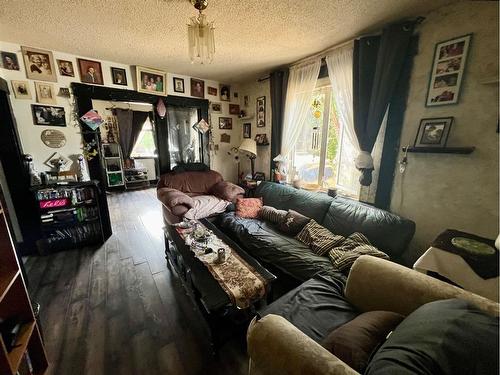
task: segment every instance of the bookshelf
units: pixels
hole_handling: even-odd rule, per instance
[[[77,182],[60,185],[43,186],[32,189],[38,204],[40,227],[40,238],[37,242],[39,254],[45,254],[61,250],[75,249],[87,246],[102,244],[104,240],[101,216],[102,210],[100,206],[98,188],[94,182]]]
[[[0,198],[0,332],[0,374],[4,375],[40,375],[45,374],[48,367],[48,363],[41,336],[21,272],[7,221],[6,214],[2,207],[2,202]],[[9,337],[8,333],[14,325],[18,325],[17,334]]]

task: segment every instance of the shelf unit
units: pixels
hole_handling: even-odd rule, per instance
[[[104,143],[101,145],[102,149],[102,153],[103,165],[106,175],[106,179],[107,187],[111,188],[116,187],[125,186],[125,179],[123,169],[122,154],[120,145],[117,143]]]
[[[149,180],[147,170],[146,168],[131,168],[124,170],[125,178],[125,186],[127,190],[132,189],[137,189],[147,187],[149,186]]]
[[[472,146],[468,147],[443,147],[445,148],[437,147],[403,147],[402,150],[403,152],[418,153],[429,153],[452,154],[468,154],[472,153],[475,149],[475,147]]]
[[[12,320],[20,326],[12,348],[8,350],[9,345],[4,341],[4,337],[0,335],[0,375],[10,375],[25,374],[19,369],[32,367],[32,374],[41,375],[46,373],[48,366],[48,362],[42,339],[22,275],[9,229],[5,212],[2,208],[2,203],[0,199],[0,321]]]
[[[104,243],[101,215],[98,186],[94,182],[90,181],[63,185],[56,185],[40,187],[32,189],[38,204],[40,228],[40,238],[37,243],[39,254],[45,254],[61,250],[81,248],[85,246],[96,245]]]

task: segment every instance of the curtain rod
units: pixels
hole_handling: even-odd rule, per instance
[[[326,53],[336,49],[340,48],[349,44],[362,37],[364,36],[360,36],[355,38],[354,38],[327,48],[319,52],[301,59],[294,62],[289,65],[289,67],[292,67],[298,65],[307,61],[314,58],[321,56],[321,57],[325,57]],[[371,34],[374,35],[378,35],[376,34]]]
[[[300,64],[314,58],[321,56],[322,58],[326,57],[327,53],[336,49],[343,47],[356,40],[364,37],[381,35],[382,31],[381,29],[380,31],[372,34],[367,34],[358,36],[333,46],[327,48],[319,52],[291,63],[289,66],[290,67]],[[422,23],[425,19],[425,17],[419,16],[412,19],[399,22],[401,23],[410,22],[414,22],[418,24]]]

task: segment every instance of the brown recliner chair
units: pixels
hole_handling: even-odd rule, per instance
[[[163,205],[163,215],[165,224],[172,224],[180,221],[184,218],[191,219],[198,219],[211,216],[225,211],[228,205],[235,201],[239,197],[243,197],[244,189],[228,181],[224,181],[221,175],[217,172],[212,170],[206,171],[198,171],[170,172],[161,176],[157,186],[157,196]]]

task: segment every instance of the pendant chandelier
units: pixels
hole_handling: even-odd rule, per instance
[[[212,62],[214,57],[215,51],[214,28],[213,21],[208,23],[206,16],[201,12],[206,9],[208,5],[208,0],[191,0],[192,5],[199,11],[198,15],[190,18],[190,21],[188,25],[188,33],[189,55],[192,64],[196,62],[203,64]]]

